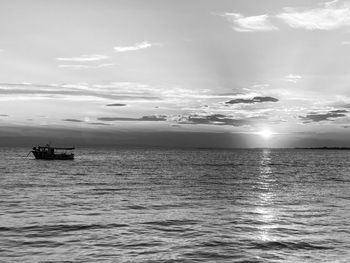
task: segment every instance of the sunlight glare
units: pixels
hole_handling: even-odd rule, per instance
[[[267,139],[271,138],[274,133],[270,130],[268,129],[264,129],[259,132],[258,133],[262,138]]]

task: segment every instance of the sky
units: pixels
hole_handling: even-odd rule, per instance
[[[53,141],[57,143],[137,145],[191,147],[296,147],[349,146],[350,112],[350,1],[288,0],[68,0],[0,0],[0,145]]]

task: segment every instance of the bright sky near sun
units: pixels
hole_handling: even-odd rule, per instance
[[[61,127],[85,129],[127,131],[221,132],[236,134],[259,135],[274,142],[273,146],[289,146],[298,141],[317,139],[329,142],[336,140],[346,143],[349,126],[350,90],[350,2],[345,1],[287,0],[155,0],[31,0],[27,1],[5,0],[0,3],[0,126],[5,127],[13,126],[34,127]]]

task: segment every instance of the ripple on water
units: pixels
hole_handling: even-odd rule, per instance
[[[350,258],[350,222],[349,194],[350,154],[346,151],[270,150],[201,150],[119,149],[80,149],[75,162],[42,162],[18,157],[28,149],[1,148],[0,153],[0,262],[205,262],[348,262]]]

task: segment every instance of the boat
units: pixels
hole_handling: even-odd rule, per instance
[[[63,148],[57,147],[51,147],[50,144],[46,144],[45,146],[41,146],[33,147],[31,152],[28,154],[33,153],[35,159],[54,160],[73,160],[74,158],[74,153],[70,152],[71,151],[75,149],[74,147]]]

